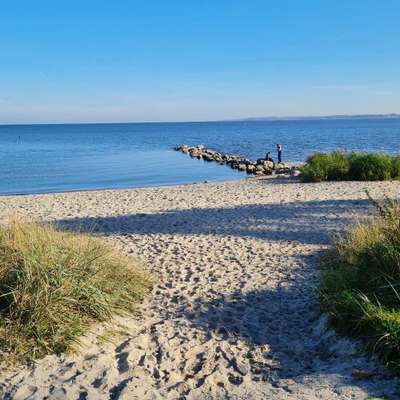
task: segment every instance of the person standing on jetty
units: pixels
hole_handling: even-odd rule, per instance
[[[282,146],[281,144],[277,144],[278,161],[278,163],[281,163],[282,161]]]

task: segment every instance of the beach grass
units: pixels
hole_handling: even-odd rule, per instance
[[[28,362],[51,353],[59,354],[68,351],[88,329],[93,322],[111,320],[113,316],[134,312],[137,304],[151,288],[150,280],[135,261],[118,253],[101,239],[82,234],[61,231],[50,225],[24,222],[14,218],[8,224],[0,227],[0,360],[6,363]]]
[[[352,227],[344,236],[337,238],[334,248],[322,259],[323,269],[320,293],[323,310],[329,313],[332,322],[342,333],[348,333],[362,339],[368,349],[377,353],[386,364],[400,373],[400,202],[388,199],[381,202],[373,202],[380,214],[371,220]]]
[[[315,153],[308,157],[305,165],[301,167],[300,179],[305,182],[340,181],[344,180],[365,181],[377,181],[395,179],[400,179],[400,156],[391,156],[381,153],[360,153],[354,152],[350,153],[346,153],[342,151],[334,151],[329,153]]]

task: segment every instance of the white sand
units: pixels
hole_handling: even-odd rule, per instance
[[[4,399],[325,399],[365,399],[369,396],[384,396],[397,399],[398,383],[386,377],[383,369],[349,340],[338,337],[324,326],[325,319],[320,317],[313,288],[318,282],[317,255],[328,244],[330,233],[341,229],[355,217],[365,215],[369,205],[363,189],[367,187],[373,196],[399,196],[400,183],[343,183],[301,184],[291,180],[251,179],[243,181],[147,189],[86,192],[30,196],[0,197],[1,217],[3,221],[11,212],[37,219],[57,221],[68,228],[94,229],[99,234],[109,237],[123,252],[141,259],[154,277],[156,285],[152,294],[142,308],[142,318],[126,318],[119,321],[125,334],[105,343],[95,335],[104,328],[98,326],[84,339],[78,354],[61,357],[49,356],[32,366],[0,374],[0,390]],[[354,380],[350,373],[357,368],[374,372],[375,376],[365,381]]]

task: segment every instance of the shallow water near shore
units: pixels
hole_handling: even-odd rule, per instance
[[[216,181],[245,178],[246,174],[232,170],[228,167],[191,159],[172,150],[175,145],[185,143],[192,145],[201,143],[222,152],[239,154],[252,159],[263,157],[266,151],[274,152],[277,141],[284,145],[284,162],[302,162],[309,153],[340,148],[344,150],[400,152],[400,119],[341,119],[337,120],[296,120],[183,123],[84,124],[56,125],[0,125],[0,194],[24,194],[99,189],[158,186],[208,181]]]

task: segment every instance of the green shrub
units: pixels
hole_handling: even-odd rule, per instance
[[[306,164],[301,169],[301,178],[303,182],[319,182],[329,180],[342,180],[346,178],[349,169],[349,165],[345,152],[336,151],[329,153],[316,153],[312,155],[306,160]]]
[[[59,231],[49,226],[30,223],[23,223],[13,220],[6,226],[0,227],[0,351],[2,361],[29,361],[49,353],[60,353],[69,349],[87,329],[88,325],[93,322],[110,320],[114,314],[132,312],[136,304],[150,288],[149,280],[132,260],[117,253],[101,240],[86,235]]]
[[[392,178],[392,160],[390,156],[384,154],[372,153],[351,153],[349,156],[350,167],[349,174],[349,180],[369,181],[386,180]]]
[[[335,151],[330,153],[329,154],[329,160],[330,160],[328,168],[328,172],[327,176],[328,180],[343,180],[347,177],[349,170],[350,165],[347,157],[345,153],[340,151]]]
[[[362,339],[369,349],[376,351],[387,364],[392,366],[400,372],[400,202],[387,200],[382,203],[374,203],[380,212],[379,216],[368,223],[362,224],[352,228],[348,233],[336,241],[334,249],[326,255],[323,261],[323,271],[320,291],[322,308],[330,314],[332,322],[340,331],[352,334]]]
[[[353,153],[349,154],[339,151],[335,151],[330,153],[316,153],[308,157],[305,164],[300,170],[300,177],[303,182],[313,182],[330,181],[347,180],[368,181],[385,180],[393,178],[400,178],[400,156],[392,157],[388,155],[377,153]]]
[[[396,156],[392,158],[392,178],[398,179],[399,177],[400,179],[400,156]]]
[[[307,182],[319,182],[327,180],[327,166],[328,162],[325,154],[320,153],[316,153],[311,156],[307,159],[306,163],[300,170],[300,176],[302,181]]]

